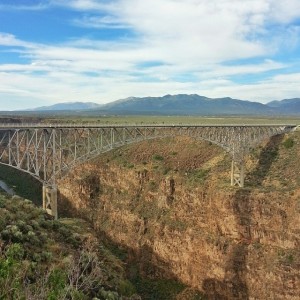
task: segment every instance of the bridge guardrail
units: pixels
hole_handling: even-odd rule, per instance
[[[59,124],[51,123],[53,124],[41,123],[0,123],[0,129],[13,129],[46,128],[58,128],[56,129],[62,128],[66,129],[67,128],[112,128],[135,127],[146,127],[157,128],[161,127],[166,128],[171,127],[169,128],[176,127],[270,127],[279,126],[277,127],[299,128],[300,125],[292,124],[105,124],[107,125],[101,124],[88,123],[86,124],[83,123],[79,124],[76,123],[72,124]]]

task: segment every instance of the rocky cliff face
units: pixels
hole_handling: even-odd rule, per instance
[[[81,166],[75,170],[59,184],[61,210],[66,209],[89,220],[97,231],[105,235],[115,243],[129,250],[128,265],[134,261],[139,261],[139,270],[142,275],[152,278],[175,278],[200,291],[209,299],[299,299],[300,291],[300,214],[300,133],[294,133],[287,137],[276,137],[251,153],[247,160],[246,188],[238,189],[229,187],[230,158],[219,148],[206,142],[196,141],[184,138],[149,141],[119,149],[106,154],[97,160]]]

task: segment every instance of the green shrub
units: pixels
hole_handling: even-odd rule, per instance
[[[124,296],[129,297],[135,294],[136,292],[136,290],[134,286],[130,281],[126,280],[121,280],[119,286],[118,290],[121,295]]]
[[[100,299],[107,299],[116,300],[122,297],[114,290],[118,287],[121,293],[131,296],[135,290],[131,283],[124,278],[123,269],[119,263],[112,267],[106,261],[106,255],[100,254],[96,246],[96,252],[89,248],[85,249],[84,241],[86,236],[74,231],[72,224],[66,225],[59,221],[45,219],[45,213],[33,206],[30,210],[26,208],[30,203],[23,203],[23,199],[15,198],[12,202],[10,198],[5,198],[0,196],[1,203],[3,207],[0,211],[0,299],[27,299],[29,294],[34,299],[43,299],[52,300],[61,299],[88,300],[98,295]],[[75,258],[61,264],[62,259],[71,257]],[[78,256],[77,253],[80,245],[80,252]],[[102,291],[101,295],[101,287],[106,287]]]
[[[27,225],[23,220],[19,220],[18,222],[17,220],[17,225],[19,229],[22,233],[27,233]]]
[[[180,220],[172,219],[167,222],[167,223],[172,231],[176,230],[177,231],[181,232],[186,230],[188,225],[186,224],[187,223]]]
[[[1,198],[0,201],[0,208],[5,208],[5,200]]]
[[[289,149],[293,147],[294,145],[294,141],[293,139],[289,137],[289,138],[286,139],[283,143],[284,147],[287,149]]]
[[[36,220],[31,220],[30,225],[35,229],[39,229],[40,225],[39,224]]]
[[[111,300],[118,300],[119,298],[118,293],[111,291],[107,291],[103,289],[101,289],[101,292],[100,290],[99,295],[100,299]]]
[[[167,175],[171,170],[172,169],[168,167],[164,167],[162,171],[163,176],[164,175]]]
[[[33,253],[31,258],[32,258],[33,261],[38,263],[41,262],[42,259],[40,254],[38,253]]]
[[[189,172],[188,178],[190,182],[199,183],[204,183],[208,175],[210,170],[208,169],[198,169],[196,170],[195,170],[190,173]]]
[[[48,296],[47,299],[50,300],[54,300],[59,299],[63,292],[67,283],[67,274],[63,271],[60,269],[56,269],[51,272],[51,273],[48,280],[48,285],[51,291]]]
[[[43,251],[41,254],[41,261],[46,262],[51,261],[52,257],[52,253],[48,251]]]
[[[158,154],[154,154],[156,155],[153,155],[153,160],[162,161],[164,160],[164,157]]]
[[[39,226],[41,226],[43,228],[47,229],[51,229],[52,227],[52,223],[51,221],[47,221],[47,220],[46,220],[43,219],[39,220]]]
[[[58,230],[59,234],[64,238],[66,238],[70,236],[71,234],[70,230],[68,228],[61,226],[63,227],[59,227]]]
[[[291,254],[289,254],[286,259],[288,264],[292,264],[294,261],[294,256]]]
[[[21,288],[21,276],[22,274],[21,265],[24,254],[24,250],[22,246],[18,244],[12,244],[4,250],[6,250],[3,256],[0,256],[0,299],[17,299],[14,294]],[[6,286],[6,289],[2,289],[3,286]]]
[[[5,229],[3,230],[2,230],[1,234],[1,238],[6,241],[10,239],[10,234],[9,230]]]
[[[12,235],[12,241],[14,242],[18,242],[16,243],[21,242],[24,240],[24,237],[21,231],[17,230],[19,231],[14,232]]]
[[[169,279],[143,279],[145,278],[138,277],[135,281],[136,286],[139,294],[142,295],[143,300],[144,299],[155,299],[160,300],[171,299],[175,299],[176,295],[183,291],[185,287],[184,284],[181,283],[175,280]]]
[[[152,180],[150,181],[149,182],[149,190],[153,192],[157,190],[158,188],[158,186],[156,182]]]
[[[63,227],[62,226],[62,225],[59,221],[55,220],[51,222],[52,228],[54,231],[59,231],[59,228]]]
[[[23,259],[24,255],[24,250],[22,246],[22,245],[16,243],[11,245],[10,245],[6,252],[6,257],[12,259],[19,261]]]

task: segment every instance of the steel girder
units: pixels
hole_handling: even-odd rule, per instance
[[[198,139],[207,140],[220,146],[232,156],[235,169],[243,167],[244,156],[253,148],[266,139],[272,136],[290,131],[297,126],[291,125],[122,125],[100,126],[94,124],[76,125],[16,124],[1,124],[0,129],[0,163],[13,167],[30,174],[49,186],[55,186],[56,179],[62,176],[70,169],[76,165],[95,157],[102,153],[126,144],[135,143],[143,140],[175,136],[188,136]],[[232,177],[232,184],[242,186],[239,182]]]

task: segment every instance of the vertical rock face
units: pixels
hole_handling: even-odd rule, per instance
[[[68,200],[76,213],[90,220],[96,230],[103,233],[116,243],[130,249],[129,260],[138,260],[141,274],[151,277],[177,278],[186,284],[200,290],[210,299],[299,299],[300,291],[300,244],[299,240],[300,230],[300,168],[297,163],[300,158],[300,135],[295,133],[292,137],[296,144],[291,148],[285,148],[283,137],[273,139],[248,157],[246,189],[229,189],[229,172],[230,158],[224,155],[220,149],[203,142],[196,142],[185,139],[146,142],[110,153],[96,161],[79,167],[60,183],[61,203],[63,207]]]

